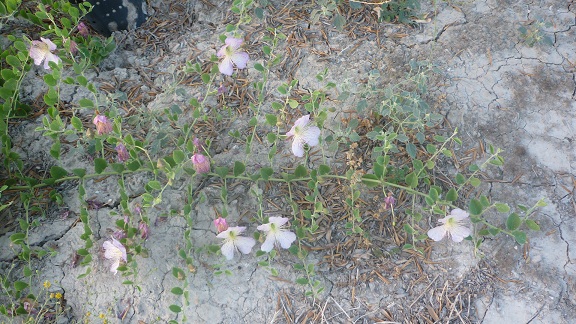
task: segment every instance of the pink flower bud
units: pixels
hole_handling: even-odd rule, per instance
[[[121,229],[117,229],[112,235],[115,239],[120,240],[126,238],[127,236],[125,231]]]
[[[387,210],[393,207],[396,201],[394,197],[393,198],[392,193],[388,193],[388,196],[384,199],[385,205],[384,209]]]
[[[106,134],[111,132],[112,130],[112,124],[105,116],[101,115],[96,115],[93,120],[93,123],[96,127],[97,133],[100,135]]]
[[[89,35],[89,30],[87,26],[82,22],[80,22],[77,27],[78,28],[78,32],[81,36],[86,37]]]
[[[225,219],[221,217],[219,217],[213,221],[218,233],[220,233],[227,230],[228,229],[228,225]]]
[[[149,235],[149,227],[147,223],[143,221],[141,221],[138,228],[142,239],[147,239]]]
[[[199,153],[195,153],[192,157],[191,159],[195,169],[198,174],[202,174],[210,172],[210,162],[204,155]]]
[[[116,146],[115,150],[116,149],[118,155],[118,159],[120,162],[124,162],[128,160],[130,157],[128,152],[125,146],[121,143],[120,143]]]

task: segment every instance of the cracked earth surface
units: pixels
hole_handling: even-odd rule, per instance
[[[297,276],[291,268],[292,259],[279,257],[277,266],[282,277],[274,279],[250,257],[243,257],[233,263],[223,262],[221,269],[231,269],[233,276],[216,276],[210,265],[221,261],[218,257],[199,252],[195,256],[199,264],[191,276],[189,290],[192,305],[184,310],[190,323],[240,323],[289,322],[280,311],[288,302],[294,311],[293,322],[304,322],[309,308],[325,308],[327,316],[321,320],[327,323],[372,322],[391,313],[394,320],[409,322],[411,312],[422,311],[427,305],[424,296],[430,290],[441,290],[448,285],[472,287],[465,303],[467,311],[456,316],[449,311],[438,314],[437,322],[512,323],[571,323],[576,316],[576,230],[575,226],[576,126],[576,3],[569,1],[487,1],[426,4],[422,10],[434,13],[431,20],[413,29],[403,26],[382,25],[379,38],[352,39],[332,29],[327,30],[331,54],[327,60],[311,53],[311,49],[326,50],[327,46],[317,39],[310,39],[306,47],[294,49],[302,62],[290,68],[304,88],[314,85],[313,72],[328,68],[332,80],[349,80],[374,68],[384,72],[392,82],[410,59],[430,60],[442,71],[433,88],[438,108],[454,126],[458,127],[467,147],[492,144],[505,150],[506,163],[503,170],[490,175],[493,180],[485,188],[491,197],[512,204],[519,202],[531,205],[544,196],[549,204],[536,215],[543,231],[532,236],[528,248],[516,245],[508,238],[501,237],[484,243],[481,249],[485,259],[474,257],[471,247],[444,242],[433,245],[432,259],[439,265],[429,265],[425,279],[416,285],[408,284],[416,274],[393,275],[393,267],[377,269],[386,280],[363,281],[360,272],[320,267],[318,273],[328,292],[316,303],[304,300],[302,289],[293,283]],[[127,310],[125,323],[163,323],[174,317],[167,306],[179,301],[168,290],[181,284],[171,273],[186,224],[182,218],[172,217],[155,225],[148,241],[149,257],[138,260],[137,290],[133,285],[121,285],[122,279],[111,275],[101,256],[94,258],[92,274],[84,279],[76,279],[84,270],[71,264],[71,252],[82,246],[82,228],[72,219],[59,219],[31,234],[31,245],[58,247],[59,253],[39,264],[44,279],[60,284],[72,312],[61,322],[86,320],[97,322],[97,318],[86,314],[106,313],[111,322],[120,321],[115,316]],[[218,35],[224,32],[225,23],[214,23],[224,19],[229,3],[215,5],[219,12],[209,12],[199,1],[196,5],[198,20],[181,39],[202,39],[196,44],[181,42],[178,51],[155,62],[164,72],[179,65],[189,53],[209,58]],[[97,247],[108,237],[115,220],[109,216],[118,206],[116,182],[111,179],[87,185],[87,197],[98,196],[109,203],[90,214]],[[110,65],[95,80],[117,76],[135,79],[147,78],[141,67],[155,58],[140,57],[137,50],[130,50],[120,44],[117,52],[103,64]],[[219,203],[209,199],[194,206],[198,216],[192,229],[195,247],[214,243],[211,222],[215,217],[213,205]],[[541,43],[531,47],[523,42],[517,27],[537,18],[554,23],[544,31],[553,39],[553,47]],[[238,219],[255,205],[254,198],[245,194],[248,188],[238,188],[228,206],[231,218]],[[178,189],[166,190],[155,220],[165,210],[180,210],[186,196]],[[46,154],[47,140],[38,134],[23,140],[22,147]],[[178,102],[178,96],[168,92],[156,97],[147,107],[152,110],[167,102]],[[76,189],[65,190],[67,209],[79,211]],[[131,197],[138,197],[147,178],[143,177],[127,184]],[[14,260],[15,252],[7,248],[0,257],[4,269]],[[218,189],[207,185],[203,190],[207,197],[218,197]],[[215,155],[215,160],[226,161],[234,151]],[[75,91],[68,94],[72,102],[86,95]],[[30,134],[37,124],[23,125],[22,132]],[[0,237],[0,246],[9,246],[8,234]],[[32,97],[42,91],[31,86],[27,90]],[[215,24],[215,33],[204,28],[208,22]],[[67,162],[67,168],[83,162],[76,159]],[[407,37],[395,38],[392,34],[405,32]],[[165,79],[154,82],[161,89]],[[482,275],[487,268],[493,271],[490,275]],[[312,253],[311,262],[321,260]],[[353,286],[340,283],[354,281]]]

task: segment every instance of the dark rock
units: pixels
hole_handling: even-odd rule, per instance
[[[114,31],[127,30],[132,30],[140,26],[145,22],[147,17],[145,0],[85,0],[94,6],[93,10],[85,16],[89,23],[96,31],[106,36],[110,36]],[[77,3],[83,0],[75,0]]]

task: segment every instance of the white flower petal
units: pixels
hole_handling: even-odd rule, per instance
[[[297,138],[295,137],[292,143],[292,151],[295,156],[299,157],[303,157],[304,155],[304,142],[299,139],[301,138]]]
[[[110,271],[114,273],[116,276],[117,272],[117,268],[119,267],[120,261],[119,259],[115,259],[110,268]]]
[[[296,121],[294,125],[295,126],[305,127],[309,122],[310,115],[305,115],[296,120]]]
[[[450,214],[455,220],[460,221],[465,219],[469,217],[469,213],[461,209],[457,208],[453,210],[452,210]]]
[[[270,224],[262,224],[257,227],[258,230],[266,232],[269,232],[271,228],[270,229]]]
[[[306,128],[304,133],[301,136],[302,140],[310,146],[315,146],[319,144],[320,129],[315,126],[311,126]]]
[[[277,226],[281,226],[285,224],[289,221],[289,218],[281,217],[269,217],[269,222],[272,223],[276,224]]]
[[[296,239],[296,235],[292,232],[286,230],[282,230],[276,234],[276,241],[280,244],[282,248],[287,249],[291,246],[291,245]]]
[[[218,58],[225,56],[226,52],[226,49],[228,45],[225,45],[221,47],[217,52],[217,57],[220,57]]]
[[[34,64],[38,66],[40,65],[45,58],[46,54],[47,53],[40,48],[33,46],[32,46],[29,51],[29,53],[30,57],[34,60]]]
[[[241,253],[245,254],[249,254],[256,243],[256,242],[253,238],[247,237],[242,237],[240,236],[236,238],[235,243],[236,246]]]
[[[249,60],[249,56],[247,53],[243,52],[237,52],[239,53],[234,53],[230,58],[235,65],[240,69],[242,69],[246,68],[247,64],[247,63]]]
[[[49,39],[47,39],[40,37],[41,41],[45,43],[48,47],[49,51],[53,51],[56,50],[57,46]]]
[[[276,238],[274,234],[268,234],[265,241],[261,246],[261,250],[266,252],[270,252],[273,248],[276,241]]]
[[[231,58],[225,56],[221,63],[218,65],[219,71],[223,74],[230,76],[233,74],[233,66]]]
[[[463,241],[463,239],[467,237],[471,234],[471,230],[467,227],[463,226],[456,226],[450,230],[450,234],[451,238],[454,242],[459,242]]]
[[[232,49],[236,50],[237,49],[243,44],[243,40],[241,39],[230,37],[229,37],[225,39],[225,44],[232,47]]]
[[[234,243],[231,241],[227,241],[222,245],[221,250],[222,254],[226,257],[227,260],[232,260],[234,256],[234,252],[235,248]]]
[[[443,239],[445,236],[447,232],[445,227],[443,226],[439,226],[429,230],[427,233],[430,238],[435,241],[439,241]]]
[[[113,243],[109,241],[105,241],[103,244],[103,249],[104,247],[105,251],[104,255],[106,259],[111,259],[115,260],[118,259],[118,260],[122,257],[122,253],[121,250],[116,247]]]

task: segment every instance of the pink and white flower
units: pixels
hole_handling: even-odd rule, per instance
[[[34,60],[34,64],[38,66],[44,62],[43,69],[50,69],[48,63],[51,62],[58,64],[61,60],[58,56],[52,53],[57,47],[51,40],[40,37],[41,41],[33,40],[29,52],[29,56]]]
[[[244,40],[231,37],[227,37],[225,41],[226,45],[222,46],[218,52],[217,51],[217,56],[222,59],[218,66],[220,72],[226,75],[232,76],[233,72],[233,65],[236,65],[237,68],[242,69],[246,68],[249,59],[249,55],[245,52],[239,50]]]
[[[287,223],[289,219],[281,217],[269,217],[269,223],[258,226],[257,229],[267,233],[266,241],[262,244],[261,249],[262,251],[269,252],[274,248],[274,245],[278,245],[287,250],[296,239],[296,234],[283,227]]]
[[[447,234],[455,242],[460,242],[471,234],[471,229],[467,227],[468,223],[467,218],[469,217],[469,213],[461,209],[458,208],[451,211],[450,215],[438,220],[443,225],[430,229],[427,233],[430,238],[435,241],[441,241]]]
[[[222,232],[217,235],[218,238],[225,239],[221,248],[222,253],[226,258],[228,260],[232,260],[234,256],[234,252],[237,250],[244,254],[250,253],[252,249],[256,242],[253,238],[241,236],[241,234],[245,231],[246,227],[239,227],[230,227],[226,230]]]
[[[306,144],[311,147],[319,144],[320,129],[317,126],[309,125],[310,121],[310,115],[305,115],[300,118],[296,121],[294,125],[288,133],[286,133],[287,138],[293,137],[292,147],[292,151],[295,156],[300,157],[304,157],[304,145]]]
[[[125,247],[117,240],[114,238],[112,238],[111,241],[105,241],[103,245],[105,251],[104,255],[106,259],[114,261],[113,262],[110,268],[110,271],[117,275],[117,269],[119,266],[121,260],[127,263],[127,256]]]

